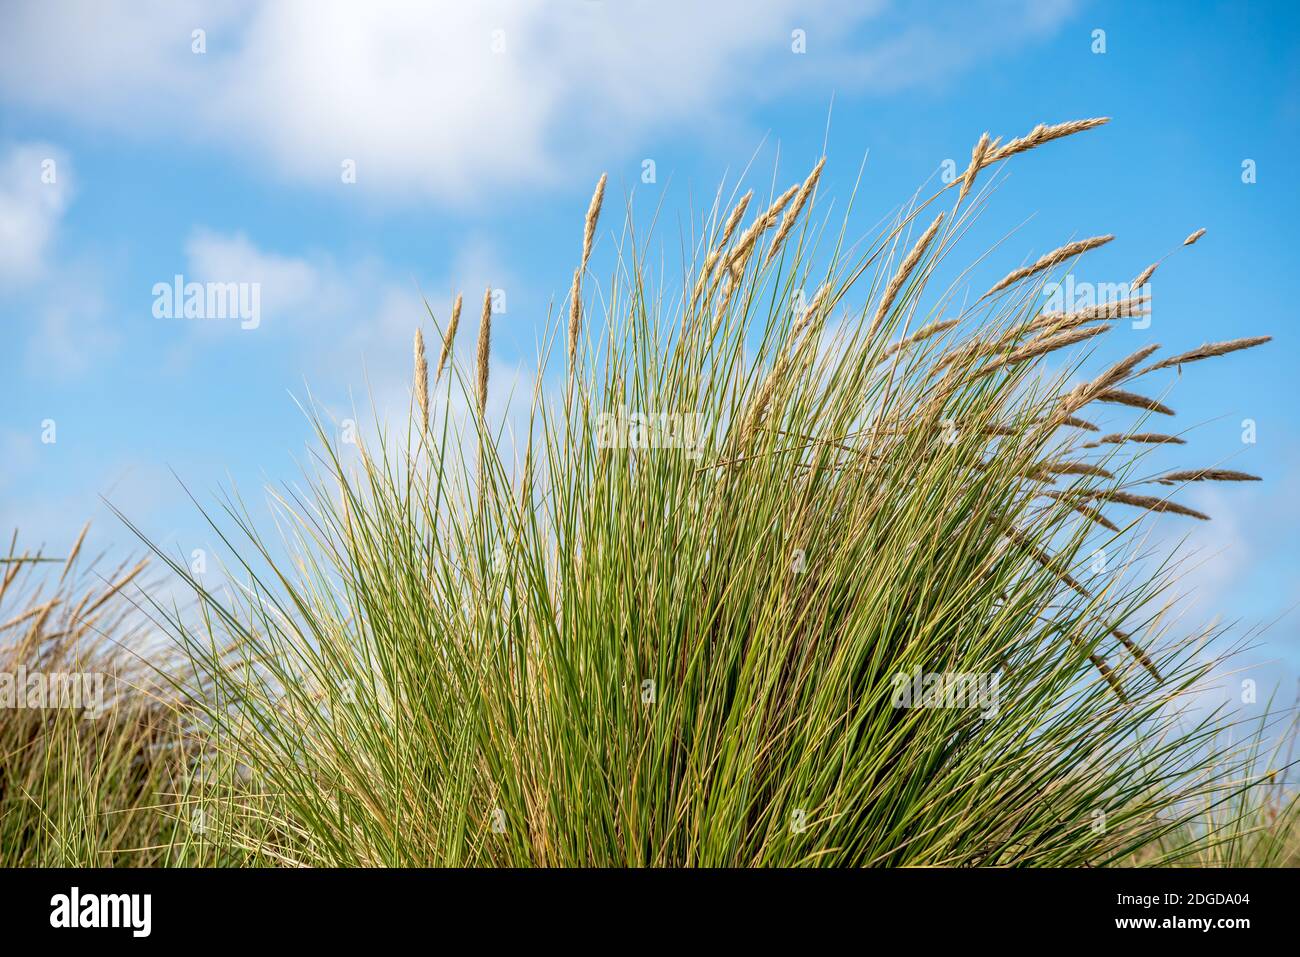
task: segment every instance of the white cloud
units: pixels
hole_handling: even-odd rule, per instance
[[[186,242],[185,281],[258,283],[261,297],[261,322],[256,329],[241,330],[236,323],[166,320],[185,323],[188,334],[172,355],[173,372],[185,367],[199,349],[213,348],[225,338],[263,337],[293,344],[286,352],[309,376],[307,385],[320,396],[331,396],[336,407],[350,388],[361,413],[368,413],[371,396],[384,419],[407,413],[411,371],[410,344],[416,328],[421,328],[434,362],[439,345],[438,331],[429,320],[422,293],[442,327],[449,318],[454,289],[463,290],[465,303],[455,350],[461,364],[472,364],[483,293],[488,286],[504,291],[507,311],[494,319],[494,382],[516,382],[523,373],[508,356],[534,358],[537,344],[520,338],[520,329],[534,330],[534,324],[516,321],[531,297],[499,259],[492,245],[480,237],[468,237],[445,271],[422,289],[413,277],[396,275],[377,260],[346,261],[320,252],[288,257],[262,248],[243,233],[226,234],[198,228]]]
[[[0,289],[21,293],[26,304],[23,311],[30,333],[24,346],[27,369],[38,379],[51,378],[66,380],[85,373],[95,360],[104,358],[115,346],[118,338],[107,324],[101,268],[83,256],[55,264],[55,252],[63,219],[73,194],[73,169],[66,151],[47,142],[28,142],[11,145],[0,157]]]
[[[48,272],[47,259],[61,220],[71,197],[71,168],[65,152],[47,143],[25,143],[12,146],[0,158],[0,286],[26,284],[39,280]]]
[[[283,256],[258,249],[243,233],[226,235],[199,228],[190,237],[186,245],[188,271],[185,275],[185,281],[258,283],[262,290],[262,308],[283,314],[295,312],[312,300],[325,301],[330,297],[326,278],[319,269],[302,258]]]
[[[923,82],[1055,28],[1071,3],[998,5],[996,18],[969,11],[911,26],[895,23],[884,0],[833,0],[811,9],[796,0],[752,0],[720,3],[506,0],[454,4],[281,0],[271,3],[74,4],[51,2],[18,4],[0,41],[0,98],[160,140],[228,152],[279,177],[340,189],[342,161],[356,160],[358,189],[458,203],[498,188],[518,189],[551,181],[595,149],[626,148],[668,122],[681,131],[706,130],[733,119],[738,99],[749,105],[811,79],[882,89]],[[792,55],[791,30],[808,33],[808,53]],[[191,53],[193,30],[206,29],[206,54]],[[972,29],[987,40],[971,44]]]
[[[537,343],[520,335],[539,333],[527,305],[531,297],[500,260],[491,244],[479,237],[468,238],[445,271],[421,290],[412,278],[397,276],[374,261],[345,262],[320,254],[289,258],[261,249],[246,236],[199,230],[187,242],[187,279],[260,282],[263,290],[263,324],[253,331],[227,330],[231,336],[289,336],[295,361],[300,361],[307,377],[305,385],[332,421],[355,418],[364,441],[374,444],[379,428],[400,437],[410,409],[413,366],[411,344],[417,326],[424,335],[428,359],[432,367],[440,349],[439,327],[447,326],[455,289],[463,289],[464,303],[453,355],[463,380],[452,378],[449,394],[446,380],[431,390],[436,413],[447,401],[453,435],[472,436],[473,374],[484,289],[504,290],[506,311],[493,316],[487,419],[502,431],[501,453],[509,458],[525,441],[536,376]],[[195,322],[188,355],[215,342],[215,324]],[[430,322],[422,293],[440,326]]]

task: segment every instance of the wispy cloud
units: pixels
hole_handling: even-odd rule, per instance
[[[65,381],[85,373],[96,359],[104,358],[115,349],[119,338],[110,325],[101,267],[86,255],[71,255],[59,249],[66,214],[74,195],[74,170],[68,151],[47,142],[24,142],[9,146],[0,156],[0,287],[23,304],[23,324],[14,328],[10,345],[25,359],[27,371],[38,380]]]
[[[398,273],[374,258],[351,260],[318,251],[289,256],[262,247],[243,232],[224,233],[198,227],[185,243],[182,273],[186,281],[258,284],[262,319],[256,329],[242,330],[237,321],[158,320],[175,323],[177,341],[171,353],[171,372],[181,373],[201,352],[236,345],[245,337],[256,336],[258,342],[279,342],[312,389],[326,396],[354,389],[372,391],[388,413],[405,413],[410,371],[409,342],[417,325],[436,348],[438,333],[429,320],[422,295],[439,322],[445,324],[455,292],[462,291],[466,304],[456,351],[463,362],[472,356],[479,306],[485,287],[503,290],[506,312],[498,317],[495,338],[498,354],[533,356],[535,343],[522,340],[523,327],[513,321],[526,294],[513,271],[503,264],[493,245],[482,237],[468,236],[446,267],[445,274],[423,279]]]
[[[835,0],[811,7],[793,0],[751,0],[720,3],[505,0],[455,4],[281,0],[275,3],[77,4],[75,17],[64,3],[19,4],[0,40],[0,96],[16,104],[67,114],[83,122],[224,152],[286,180],[341,189],[346,171],[356,170],[354,188],[382,195],[422,196],[447,203],[465,202],[497,188],[517,189],[547,183],[599,142],[604,150],[626,146],[668,124],[706,130],[734,120],[734,102],[761,100],[814,80],[885,90],[927,82],[1051,32],[1071,8],[1070,2],[981,3],[923,18],[893,16],[884,0]],[[995,36],[985,37],[989,6],[1002,11]]]
[[[72,195],[71,166],[64,151],[48,143],[31,142],[12,145],[0,155],[0,287],[30,284],[44,277],[48,270],[48,261],[61,221]]]

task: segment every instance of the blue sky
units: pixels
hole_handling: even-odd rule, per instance
[[[207,538],[172,469],[205,501],[232,481],[249,497],[264,483],[293,478],[310,432],[292,396],[311,391],[340,413],[369,386],[384,409],[405,407],[410,343],[422,289],[440,317],[456,289],[473,301],[486,282],[508,291],[507,315],[494,328],[494,382],[522,381],[532,368],[550,303],[563,300],[580,243],[579,221],[598,175],[608,170],[611,190],[595,263],[608,262],[617,213],[628,196],[642,221],[662,202],[657,238],[669,267],[678,264],[680,230],[753,158],[756,187],[798,181],[829,146],[819,199],[845,203],[865,154],[868,158],[853,220],[864,233],[952,158],[960,168],[982,130],[1009,140],[1041,123],[1105,114],[1110,125],[1028,155],[1007,170],[987,211],[962,248],[973,258],[1013,229],[984,279],[1074,238],[1112,232],[1119,238],[1075,270],[1078,281],[1127,280],[1201,226],[1207,237],[1169,259],[1156,276],[1151,329],[1126,330],[1105,348],[1124,353],[1153,340],[1177,352],[1209,341],[1265,333],[1276,337],[1266,348],[1193,367],[1170,395],[1183,427],[1200,422],[1179,465],[1224,464],[1263,475],[1266,483],[1189,492],[1216,520],[1202,527],[1159,523],[1160,534],[1188,534],[1203,560],[1188,576],[1193,615],[1260,627],[1289,611],[1297,593],[1300,498],[1290,491],[1300,456],[1295,383],[1296,224],[1300,219],[1293,167],[1300,150],[1300,48],[1294,4],[1013,2],[917,3],[770,0],[709,4],[583,0],[467,4],[203,3],[7,3],[0,10],[0,462],[0,527],[58,552],[91,517],[98,546],[117,554],[140,547],[99,501],[106,495],[157,540],[187,552]],[[152,288],[179,273],[191,280],[260,283],[261,325],[155,318]],[[1300,663],[1300,623],[1292,613],[1271,626],[1250,659],[1270,681],[1292,682]],[[1257,421],[1257,443],[1240,441],[1244,418]],[[640,182],[644,159],[655,160],[656,183]],[[44,421],[55,421],[57,442],[41,442]],[[792,51],[793,30],[805,31],[806,53]],[[1242,182],[1243,161],[1254,160],[1256,182]],[[355,161],[356,183],[342,181],[346,161]]]

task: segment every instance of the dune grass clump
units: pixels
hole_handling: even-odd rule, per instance
[[[145,571],[145,562],[119,566],[103,576],[81,558],[85,529],[73,547],[62,559],[18,550],[16,534],[0,562],[0,866],[150,866],[195,859],[184,855],[186,819],[178,810],[177,796],[185,789],[197,750],[185,732],[197,718],[157,676],[159,661],[145,662],[131,646],[144,642],[147,623],[136,614],[126,595]]]
[[[305,487],[276,495],[287,550],[268,542],[236,499],[226,508],[242,599],[217,595],[172,562],[201,600],[202,617],[162,616],[209,687],[207,717],[243,784],[214,787],[206,798],[235,813],[225,832],[250,860],[305,865],[1061,865],[1179,862],[1231,838],[1203,810],[1228,807],[1261,779],[1251,757],[1221,743],[1229,715],[1194,710],[1191,696],[1217,666],[1208,634],[1173,631],[1170,565],[1130,565],[1136,531],[1153,512],[1209,519],[1176,498],[1188,482],[1238,479],[1213,467],[1143,475],[1144,456],[1185,440],[1149,427],[1171,382],[1158,374],[1267,340],[1214,344],[1144,367],[1160,347],[1149,344],[1089,372],[1091,345],[1148,306],[1146,270],[1126,300],[1069,312],[1042,311],[1041,283],[1113,237],[1068,241],[981,291],[964,272],[944,286],[940,269],[988,198],[981,171],[1105,120],[1042,126],[1008,143],[982,136],[964,175],[858,244],[815,217],[822,164],[767,202],[749,191],[708,211],[679,281],[652,277],[629,215],[608,284],[593,291],[590,263],[604,196],[603,176],[587,214],[569,299],[545,346],[523,424],[489,421],[492,296],[486,295],[472,367],[455,361],[460,298],[445,329],[431,392],[422,334],[417,335],[411,425],[349,446],[317,415],[319,447]],[[1094,418],[1131,413],[1127,427],[1103,434]]]

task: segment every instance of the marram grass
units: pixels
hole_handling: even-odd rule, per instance
[[[143,624],[125,596],[147,568],[144,562],[97,571],[81,555],[86,529],[62,558],[18,550],[16,534],[0,561],[0,866],[65,866],[88,867],[204,862],[187,844],[185,796],[199,740],[185,732],[199,717],[130,647],[144,641]],[[182,661],[171,662],[179,675]]]
[[[202,802],[218,849],[239,862],[300,865],[782,866],[1163,864],[1241,854],[1263,808],[1260,789],[1283,769],[1226,742],[1232,715],[1195,709],[1193,696],[1217,667],[1215,635],[1178,633],[1168,612],[1175,565],[1125,572],[1137,529],[1153,511],[1205,518],[1177,499],[1186,482],[1227,478],[1207,466],[1145,478],[1138,469],[1151,446],[1183,443],[1149,427],[1173,378],[1150,346],[1095,370],[1088,349],[1125,317],[1144,314],[1150,267],[1124,303],[1055,315],[1037,308],[1042,282],[1111,237],[1068,242],[967,297],[933,279],[988,196],[980,171],[1105,120],[1049,125],[1006,143],[982,136],[956,189],[912,202],[880,233],[854,245],[815,218],[821,165],[767,202],[751,192],[709,211],[680,281],[652,280],[630,216],[607,284],[594,290],[590,264],[605,189],[603,176],[573,246],[581,252],[553,354],[548,340],[521,431],[490,420],[491,291],[485,298],[473,368],[461,367],[453,347],[461,299],[444,331],[433,392],[419,334],[410,425],[349,446],[317,415],[319,450],[306,489],[276,494],[286,548],[267,540],[235,498],[225,508],[239,592],[218,595],[160,552],[200,599],[198,615],[154,610],[190,659],[175,692],[204,712],[196,727],[209,768],[185,798]],[[982,707],[897,706],[931,675],[975,677]],[[1179,368],[1265,339],[1206,345],[1171,362]],[[1092,420],[1100,407],[1131,414],[1130,429],[1103,435]],[[1267,804],[1282,821],[1268,861],[1281,857],[1295,809]]]

